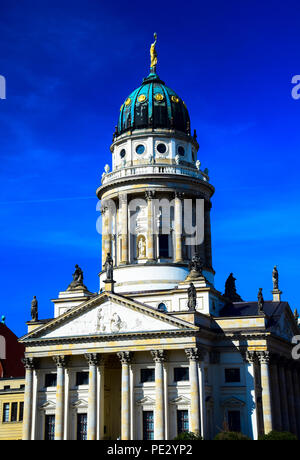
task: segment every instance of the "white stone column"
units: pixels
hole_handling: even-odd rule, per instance
[[[199,357],[198,370],[199,389],[200,397],[200,422],[201,430],[200,432],[203,439],[207,439],[207,421],[206,402],[205,381],[204,358],[205,354],[203,353],[198,352]]]
[[[165,422],[164,399],[164,371],[163,364],[166,358],[165,350],[152,350],[151,353],[153,359],[155,363],[155,406],[154,429],[154,440],[164,440],[165,434]]]
[[[132,357],[132,352],[118,352],[117,355],[121,361],[122,367],[122,374],[121,397],[121,440],[130,440],[130,430],[131,432],[130,423],[130,418],[131,420],[130,411],[130,375],[129,368]]]
[[[201,382],[199,382],[198,369],[199,356],[199,352],[197,348],[193,348],[189,349],[186,349],[185,352],[189,360],[189,368],[190,390],[191,405],[190,410],[190,431],[196,434],[201,434],[200,411],[200,386],[201,384],[203,394],[203,383],[201,377]]]
[[[274,429],[279,430],[277,431],[282,431],[282,420],[280,390],[278,375],[278,369],[277,365],[278,357],[275,355],[273,355],[270,364],[271,377],[272,385],[272,399],[273,403],[274,423]]]
[[[32,415],[32,411],[33,389],[33,372],[35,365],[35,360],[32,358],[24,358],[23,362],[26,370],[25,383],[24,403],[23,426],[23,431],[22,440],[31,440]]]
[[[102,217],[102,268],[104,271],[104,265],[106,261],[108,253],[112,254],[111,253],[111,211],[109,206],[103,205],[101,209]]]
[[[120,195],[119,200],[119,210],[120,208],[119,215],[121,235],[121,243],[122,241],[121,250],[121,259],[120,264],[126,265],[129,261],[128,248],[128,209],[127,196],[126,194],[124,195]]]
[[[169,408],[168,389],[168,365],[165,361],[164,366],[164,399],[165,419],[165,438],[163,439],[168,440],[169,438]]]
[[[285,374],[285,365],[286,363],[284,358],[281,358],[278,364],[279,376],[279,381],[280,393],[282,412],[281,410],[282,418],[282,427],[284,431],[290,431],[289,412],[287,397],[286,375]]]
[[[96,353],[90,353],[85,355],[85,359],[86,358],[89,364],[89,379],[88,402],[87,429],[87,440],[96,440],[97,436],[97,367],[99,363],[99,355]]]
[[[263,417],[264,423],[264,431],[266,435],[273,430],[273,419],[272,415],[271,394],[271,389],[269,368],[270,354],[267,350],[263,352],[257,352],[258,358],[260,363],[262,394]]]
[[[56,402],[55,423],[55,440],[64,440],[64,413],[65,391],[65,377],[66,357],[60,355],[58,356],[53,356],[53,359],[57,366],[57,377],[56,398]]]
[[[182,246],[183,235],[182,212],[182,200],[184,195],[185,194],[176,192],[175,194],[174,217],[175,239],[175,263],[183,263]]]
[[[104,383],[104,374],[105,370],[104,365],[104,360],[100,360],[99,363],[97,375],[97,386],[98,390],[97,405],[97,439],[99,440],[103,440],[104,438]]]
[[[295,403],[295,409],[297,421],[297,427],[298,439],[300,436],[300,393],[299,380],[299,376],[298,372],[299,368],[297,363],[294,363],[293,370],[293,381],[294,385]]]
[[[70,415],[69,401],[70,389],[70,378],[69,369],[65,369],[65,393],[64,414],[64,440],[68,440],[69,439],[70,431],[69,427]]]
[[[249,426],[249,436],[252,436],[254,440],[258,440],[258,432],[257,409],[257,405],[256,401],[257,397],[256,392],[256,386],[257,384],[255,374],[255,366],[257,362],[257,357],[254,351],[247,351],[244,357],[245,364],[247,365],[246,372],[247,401],[247,411],[249,419],[248,428]]]
[[[153,200],[155,196],[155,191],[149,191],[145,192],[145,196],[147,200],[148,205],[147,210],[147,259],[150,263],[151,262],[155,260],[155,254],[154,231],[155,225],[153,211]]]
[[[297,435],[297,425],[295,407],[296,405],[294,393],[294,389],[292,377],[292,371],[291,366],[293,365],[292,361],[287,361],[286,370],[287,384],[288,390],[287,395],[288,393],[288,403],[290,418],[290,428],[291,432]]]

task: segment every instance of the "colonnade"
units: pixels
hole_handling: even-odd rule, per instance
[[[103,439],[104,413],[103,407],[104,397],[104,356],[96,353],[89,353],[84,355],[89,365],[89,376],[87,422],[87,438],[90,440]],[[205,401],[203,361],[204,356],[197,348],[185,349],[189,364],[190,410],[189,430],[205,435]],[[168,440],[168,428],[167,424],[168,414],[168,370],[164,365],[168,356],[166,350],[150,350],[155,366],[155,399],[154,422],[154,440]],[[132,375],[134,368],[131,363],[135,353],[128,351],[117,352],[122,367],[121,376],[121,440],[128,440],[133,439],[133,431],[132,426],[134,418],[134,385]],[[65,426],[66,420],[65,414],[69,411],[65,375],[68,368],[69,356],[58,355],[53,357],[57,370],[56,402],[55,409],[55,440],[68,439],[68,431]],[[37,396],[38,386],[33,384],[35,371],[38,367],[38,361],[32,358],[25,358],[24,363],[26,370],[26,381],[24,403],[23,440],[35,439],[35,431],[33,427],[34,413],[36,409],[31,401],[37,401]]]

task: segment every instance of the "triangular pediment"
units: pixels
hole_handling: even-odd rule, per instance
[[[116,335],[132,333],[148,333],[162,331],[194,330],[198,328],[191,324],[162,312],[151,307],[120,295],[109,293],[103,293],[95,298],[91,299],[86,302],[49,322],[45,325],[24,336],[21,340],[25,342],[30,339],[51,339],[75,337]]]
[[[299,329],[297,323],[291,310],[288,304],[286,303],[285,307],[281,310],[279,314],[272,316],[269,321],[269,330],[284,339],[290,342],[294,336],[299,334]]]

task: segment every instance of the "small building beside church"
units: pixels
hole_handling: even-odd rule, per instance
[[[273,269],[273,291],[271,300],[265,300],[260,289],[257,301],[244,302],[237,293],[233,274],[228,277],[224,295],[215,288],[212,252],[210,214],[214,189],[207,170],[201,171],[196,131],[192,134],[189,113],[184,101],[160,79],[156,70],[157,60],[154,42],[151,49],[152,56],[150,73],[122,104],[110,151],[112,166],[106,165],[97,194],[102,204],[102,263],[99,279],[99,292],[93,293],[85,286],[82,269],[76,265],[73,277],[54,301],[53,319],[38,320],[36,302],[32,318],[28,323],[28,333],[19,340],[26,348],[25,358],[26,378],[24,409],[23,439],[42,440],[103,440],[171,440],[184,431],[200,433],[204,439],[211,439],[226,425],[230,430],[242,432],[253,439],[274,429],[300,434],[299,364],[291,356],[291,338],[299,333],[298,322],[279,289],[277,268]]]

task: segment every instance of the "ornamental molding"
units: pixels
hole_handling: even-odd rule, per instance
[[[112,301],[112,302],[138,312],[176,327],[176,333],[180,330],[189,330],[194,332],[200,330],[197,326],[159,311],[147,305],[113,293],[105,293],[105,292],[84,302],[78,306],[72,308],[68,311],[22,337],[19,342],[32,342],[34,338],[44,341],[43,337],[37,337],[40,335],[52,331],[64,323],[69,323],[71,319],[77,318],[82,314],[87,312],[97,306],[101,307],[102,304],[107,301]],[[115,318],[111,318],[111,329],[108,333],[117,333],[124,329],[125,322],[119,317],[115,316]],[[135,331],[130,331],[127,333],[135,335]],[[140,331],[143,333],[147,334],[147,331]],[[45,339],[49,341],[50,337]]]
[[[182,395],[180,395],[180,396],[173,399],[168,402],[173,405],[190,405],[191,402],[190,399]]]
[[[233,397],[232,397],[225,400],[220,403],[221,406],[226,408],[235,407],[243,407],[247,404],[245,402],[237,398]]]
[[[148,396],[146,396],[136,401],[136,405],[141,406],[155,406],[155,400]]]

